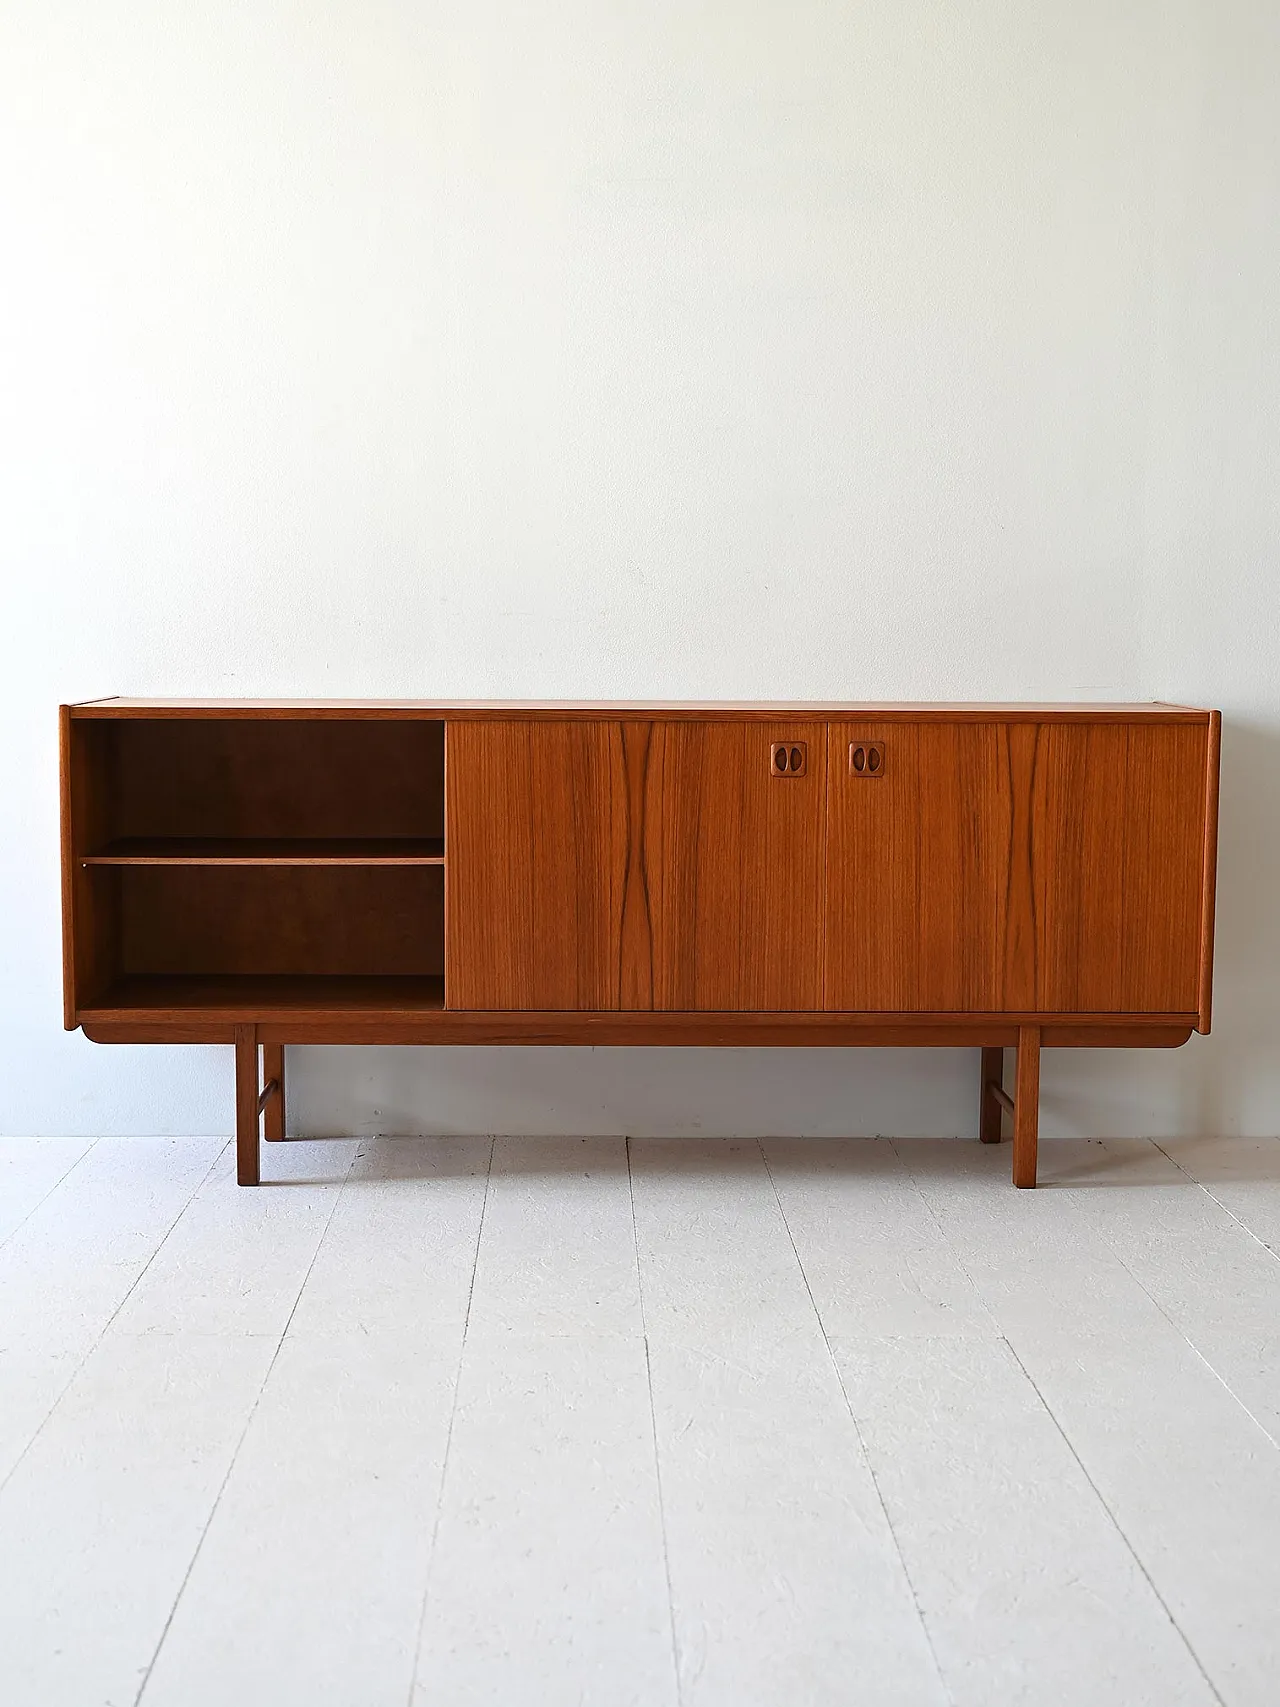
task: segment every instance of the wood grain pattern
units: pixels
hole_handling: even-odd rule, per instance
[[[825,870],[825,725],[802,723],[716,723],[658,723],[653,726],[641,831],[653,944],[652,1005],[658,1010],[717,1012],[821,1009],[823,1002],[823,933]],[[771,748],[778,742],[808,746],[808,764],[802,775],[782,777],[771,775]]]
[[[654,725],[647,722],[628,722],[621,725],[621,733],[626,809],[626,856],[622,884],[619,942],[620,964],[618,1007],[628,1011],[649,1011],[655,1006],[653,918],[648,878],[645,822],[650,760],[653,748]]]
[[[1002,1007],[1012,809],[1010,779],[1002,730],[990,724],[893,725],[872,721],[829,725],[826,1004],[827,1008],[947,1012]],[[873,780],[851,774],[847,760],[851,744],[880,741],[886,750],[884,776]]]
[[[825,727],[805,724],[663,723],[531,724],[507,723],[449,725],[448,849],[450,953],[446,981],[450,1008],[716,1011],[819,1008],[821,1003]],[[770,744],[781,739],[808,741],[819,756],[804,776],[781,779],[770,775]]]
[[[451,1008],[606,1010],[619,1007],[621,983],[622,899],[625,877],[635,864],[628,843],[628,807],[621,724],[495,722],[451,724],[448,732],[446,857],[448,874],[446,995]]]
[[[1034,766],[1032,828],[1036,938],[1036,1007],[1042,1012],[1147,1012],[1198,1009],[1205,846],[1205,793],[1207,726],[1130,725],[1042,726]]]
[[[997,914],[996,925],[1000,974],[1000,1005],[1015,1009],[1034,1008],[1037,998],[1037,956],[1032,807],[1036,757],[1041,725],[1015,724],[997,729],[1001,768],[1007,777],[1009,808],[1009,846],[1004,895]]]

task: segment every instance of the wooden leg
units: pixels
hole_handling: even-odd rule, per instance
[[[259,1117],[258,1050],[256,1025],[235,1025],[237,1181],[242,1186],[260,1184],[259,1149]]]
[[[979,1138],[985,1144],[999,1144],[1002,1137],[1002,1108],[992,1091],[992,1085],[1003,1085],[1004,1049],[999,1047],[984,1047],[981,1051],[981,1080]]]
[[[262,1044],[263,1082],[267,1085],[275,1083],[276,1089],[265,1105],[263,1118],[263,1138],[269,1141],[279,1141],[285,1138],[285,1101],[284,1048],[282,1044]]]
[[[1021,1026],[1018,1033],[1012,1177],[1015,1187],[1033,1188],[1037,1182],[1038,1122],[1040,1048],[1040,1028],[1036,1026]]]

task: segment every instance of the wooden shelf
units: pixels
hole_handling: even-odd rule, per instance
[[[213,1016],[222,1015],[272,1016],[281,1013],[330,1013],[337,1012],[424,1013],[444,1010],[444,982],[441,976],[396,976],[141,974],[124,976],[84,1010],[83,1017],[92,1020],[156,1014]]]
[[[443,840],[436,838],[263,838],[127,837],[111,841],[96,852],[81,856],[85,866],[427,866],[444,864]]]

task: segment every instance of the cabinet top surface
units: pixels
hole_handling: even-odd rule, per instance
[[[73,718],[451,718],[459,720],[518,719],[740,719],[835,718],[927,720],[1044,721],[1131,721],[1146,720],[1204,722],[1211,714],[1205,709],[1155,702],[1130,703],[912,702],[763,702],[478,700],[270,699],[113,697],[75,704],[67,708]]]

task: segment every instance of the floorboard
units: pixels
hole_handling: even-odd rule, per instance
[[[856,1699],[913,1707],[947,1701],[924,1627],[759,1146],[754,1142],[650,1141],[631,1145],[640,1265],[650,1357],[682,1707],[798,1701],[833,1705]]]
[[[1041,1191],[1011,1191],[1007,1152],[967,1141],[462,1138],[281,1143],[264,1149],[265,1188],[239,1191],[227,1140],[6,1141],[0,1160],[0,1699],[49,1707],[198,1707],[263,1698],[284,1707],[551,1707],[570,1700],[591,1707],[1041,1707],[1274,1707],[1280,1664],[1280,1141],[1045,1141]]]
[[[676,1707],[671,1632],[625,1141],[569,1139],[526,1144],[500,1139],[495,1146],[427,1598],[414,1699],[416,1703],[520,1702],[522,1707],[556,1707],[565,1702],[609,1702],[621,1707]]]
[[[0,1250],[0,1490],[15,1469],[59,1399],[141,1279],[225,1146],[225,1140],[103,1139],[34,1203]],[[52,1172],[37,1155],[43,1140],[32,1140],[28,1146],[37,1156],[25,1164],[15,1162],[16,1141],[10,1142],[10,1160],[27,1179]],[[61,1168],[67,1152],[57,1143],[54,1170]]]
[[[1273,1707],[1280,1666],[1280,1555],[1266,1538],[1280,1532],[1280,1450],[1129,1269],[1096,1225],[1110,1194],[1146,1195],[1141,1168],[1098,1143],[1066,1139],[1047,1146],[1050,1187],[1014,1198],[991,1189],[994,1161],[965,1146],[923,1142],[898,1145],[974,1282],[1205,1675],[1228,1707]],[[1032,1208],[1020,1214],[1014,1206],[1026,1197]],[[1158,1186],[1151,1214],[1158,1219]]]

